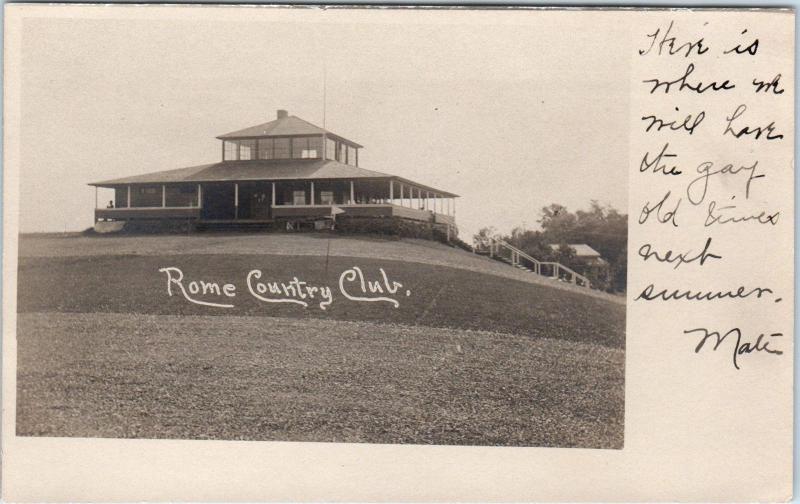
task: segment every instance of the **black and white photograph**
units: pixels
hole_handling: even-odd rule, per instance
[[[625,442],[629,88],[618,83],[628,70],[628,58],[598,57],[598,51],[627,27],[609,22],[602,33],[585,30],[577,17],[517,26],[512,19],[489,31],[473,17],[377,18],[350,22],[346,16],[307,15],[302,22],[279,15],[290,8],[274,8],[275,16],[154,18],[130,16],[26,18],[20,41],[19,220],[16,296],[16,435],[22,437],[254,441],[623,449]]]

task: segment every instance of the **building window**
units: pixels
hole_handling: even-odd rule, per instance
[[[192,184],[193,185],[182,185],[178,186],[172,185],[167,185],[165,189],[165,202],[167,207],[197,207],[197,186]]]
[[[326,145],[325,158],[330,160],[336,159],[336,142],[330,139],[326,139]]]
[[[274,157],[273,159],[287,159],[291,157],[290,144],[290,138],[275,138],[273,151]]]
[[[333,205],[334,203],[334,195],[333,191],[320,191],[320,204],[323,205]]]
[[[306,138],[292,138],[292,158],[304,158],[303,154],[307,149],[305,148],[306,144]]]
[[[234,160],[238,159],[238,145],[236,142],[228,141],[224,141],[223,144],[224,148],[223,153],[223,160]]]
[[[267,138],[258,140],[258,159],[275,159],[274,152],[274,142],[272,138]]]
[[[249,160],[256,159],[255,155],[256,141],[254,140],[242,140],[239,144],[239,160]]]
[[[317,158],[322,157],[322,137],[309,137],[308,140],[308,144],[307,149],[315,153],[312,157]]]
[[[162,207],[162,186],[139,186],[132,189],[131,196],[131,207]]]
[[[115,189],[114,206],[117,208],[128,207],[128,187],[116,187]]]
[[[319,158],[321,149],[321,137],[296,137],[292,139],[292,158],[302,158],[306,159],[311,158]]]
[[[294,191],[293,192],[293,205],[305,205],[306,203],[306,194],[304,190],[296,190]]]

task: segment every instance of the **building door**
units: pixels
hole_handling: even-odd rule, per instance
[[[233,183],[221,183],[217,184],[202,184],[202,207],[201,218],[208,220],[231,220],[235,218],[235,191]]]
[[[240,183],[239,188],[239,219],[266,220],[270,219],[271,199],[271,182],[250,182],[248,183]]]

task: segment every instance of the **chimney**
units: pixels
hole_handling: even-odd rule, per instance
[[[281,109],[277,110],[277,119],[281,119],[289,117],[288,116],[288,111],[286,110]]]

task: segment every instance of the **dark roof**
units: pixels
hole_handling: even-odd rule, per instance
[[[230,161],[163,171],[90,183],[89,185],[101,187],[110,187],[131,184],[160,184],[190,182],[209,182],[269,180],[368,179],[392,179],[449,197],[458,197],[455,194],[411,181],[403,178],[330,160],[315,159],[311,160],[294,159],[285,160]]]
[[[362,146],[352,141],[317,126],[295,116],[288,116],[265,123],[218,136],[217,139],[234,139],[279,136],[312,135],[320,135],[325,134],[338,140],[344,141],[355,147],[361,148]]]

